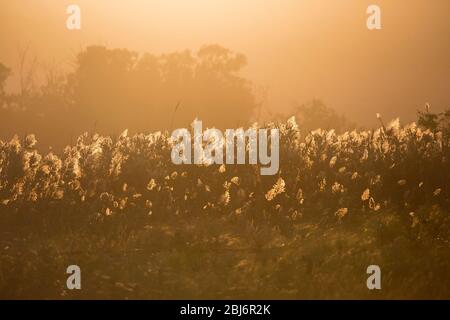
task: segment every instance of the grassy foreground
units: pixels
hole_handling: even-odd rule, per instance
[[[171,143],[166,132],[129,136],[125,133],[116,138],[85,134],[60,154],[41,155],[36,149],[36,139],[32,136],[0,143],[0,298],[119,298],[157,299],[170,298],[269,298],[273,299],[356,298],[450,298],[450,166],[449,137],[446,132],[421,128],[416,125],[401,126],[397,121],[376,130],[337,134],[332,131],[317,130],[301,137],[294,120],[290,119],[287,123],[270,124],[280,129],[280,170],[276,176],[259,176],[259,167],[247,165],[174,166],[170,159]],[[69,291],[66,286],[66,267],[72,264],[80,265],[82,272],[82,290]],[[374,263],[382,269],[382,289],[370,291],[366,286],[366,268]]]

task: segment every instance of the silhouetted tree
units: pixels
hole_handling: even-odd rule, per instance
[[[99,46],[89,47],[78,55],[76,69],[70,76],[69,87],[76,108],[85,122],[96,122],[101,130],[116,132],[125,128],[135,131],[145,131],[157,129],[167,129],[172,124],[178,126],[187,126],[196,116],[210,126],[225,127],[248,124],[256,104],[249,81],[239,76],[239,72],[246,64],[245,56],[235,53],[218,45],[210,45],[200,49],[196,55],[186,51],[160,55],[146,54],[140,56],[136,53],[123,49],[109,49]]]
[[[7,68],[7,67],[0,63],[0,107],[3,105],[5,97],[5,93],[4,89],[6,81],[10,74],[10,69]]]
[[[300,131],[304,134],[316,129],[320,128],[328,130],[333,129],[338,133],[342,133],[342,132],[355,129],[357,126],[351,122],[343,115],[338,114],[335,110],[327,106],[320,100],[316,99],[304,104],[295,104],[293,111],[288,115],[290,116],[295,115]],[[283,117],[277,115],[278,119]]]
[[[70,143],[80,134],[86,131],[107,134],[117,134],[127,128],[132,132],[142,131],[167,130],[188,126],[196,117],[204,121],[204,125],[231,128],[248,124],[256,106],[256,100],[249,81],[241,77],[239,73],[246,64],[245,56],[233,52],[218,45],[203,46],[195,55],[189,50],[158,55],[147,53],[141,55],[126,49],[111,49],[101,46],[90,46],[78,54],[75,63],[74,70],[65,74],[46,67],[45,82],[38,87],[33,84],[35,63],[26,63],[26,50],[20,55],[21,65],[19,72],[22,84],[19,93],[8,95],[7,107],[0,110],[0,136],[5,139],[15,134],[22,136],[28,133],[34,133],[40,138],[40,147],[49,145],[60,147]],[[0,69],[0,100],[4,95],[4,84],[10,70],[3,66]]]

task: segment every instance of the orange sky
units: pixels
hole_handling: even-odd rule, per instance
[[[0,61],[14,69],[18,63],[17,56],[18,48],[28,46],[31,52],[38,57],[42,67],[52,64],[68,67],[75,54],[84,46],[91,44],[101,44],[111,47],[125,47],[133,50],[160,53],[186,49],[196,50],[204,44],[217,43],[247,55],[249,63],[244,72],[258,88],[267,88],[268,96],[266,107],[274,112],[287,112],[293,101],[304,102],[317,97],[354,120],[369,124],[375,121],[375,113],[380,112],[387,118],[398,116],[406,120],[412,120],[417,109],[429,101],[433,108],[441,110],[450,106],[449,86],[450,82],[450,0],[391,0],[377,1],[355,0],[171,0],[57,0],[0,0]],[[66,8],[69,3],[79,4],[82,11],[82,30],[69,32],[65,26]],[[382,11],[382,31],[368,31],[366,27],[366,9],[369,4],[380,4]]]

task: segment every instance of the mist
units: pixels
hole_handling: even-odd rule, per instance
[[[0,0],[0,61],[14,71],[6,89],[13,91],[18,89],[18,50],[28,47],[31,55],[36,57],[42,71],[51,67],[71,70],[77,53],[88,45],[102,45],[112,48],[126,48],[134,51],[160,54],[188,49],[194,51],[206,44],[217,44],[246,55],[248,63],[240,74],[252,81],[255,92],[263,103],[262,114],[267,117],[274,113],[289,113],[294,102],[302,103],[314,99],[319,99],[352,120],[365,125],[375,124],[377,112],[390,119],[398,116],[404,121],[411,121],[426,102],[435,110],[443,110],[450,105],[448,86],[450,82],[450,45],[449,41],[450,25],[448,18],[450,4],[447,0],[425,1],[375,1],[382,9],[382,30],[370,31],[366,28],[366,7],[373,2],[356,0],[334,1],[266,1],[263,6],[259,1],[201,1],[147,1],[131,0],[126,2],[113,0],[76,1],[82,12],[82,28],[78,31],[70,31],[65,28],[66,10],[71,1],[12,1]]]

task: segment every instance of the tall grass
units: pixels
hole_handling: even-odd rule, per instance
[[[375,130],[346,132],[342,134],[319,129],[302,136],[292,117],[285,123],[271,123],[267,126],[280,128],[280,170],[276,176],[260,176],[258,165],[197,165],[175,166],[170,159],[171,143],[168,133],[137,134],[130,137],[126,132],[116,138],[86,133],[60,154],[40,154],[36,149],[36,137],[30,135],[21,140],[17,137],[8,142],[0,142],[0,296],[12,298],[360,298],[450,298],[450,167],[449,132],[422,128],[413,123],[402,127],[397,120]],[[71,264],[78,264],[82,270],[83,290],[67,291],[65,268]],[[369,291],[366,286],[366,267],[372,264],[380,265],[382,272],[382,291]]]

